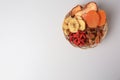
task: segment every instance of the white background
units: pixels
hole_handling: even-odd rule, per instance
[[[62,24],[65,14],[75,6],[75,5],[80,4],[84,4],[90,1],[91,0],[0,0],[0,80],[120,80],[120,48],[119,50],[120,44],[120,8],[119,10],[120,4],[120,0],[96,0],[96,1],[100,7],[106,11],[108,19],[109,26],[109,30],[107,35],[103,42],[98,46],[97,47],[92,49],[82,50],[78,48],[73,47],[64,37],[62,30]]]

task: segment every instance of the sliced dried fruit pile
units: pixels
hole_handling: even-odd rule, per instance
[[[84,6],[78,5],[71,10],[67,15],[64,20],[63,27],[63,31],[66,38],[71,44],[78,47],[83,48],[93,47],[94,45],[99,44],[105,35],[107,31],[107,26],[106,15],[105,11],[100,9],[95,2],[90,2]]]

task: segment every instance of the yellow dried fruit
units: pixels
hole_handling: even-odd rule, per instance
[[[70,32],[69,29],[64,29],[63,31],[66,36],[68,36]]]
[[[80,25],[80,26],[79,30],[84,31],[86,27],[85,26],[85,22],[81,19],[79,20],[78,21]]]
[[[69,29],[67,24],[65,23],[63,23],[63,29],[66,29],[64,30]]]
[[[79,24],[76,18],[71,18],[71,19],[68,24],[68,25],[70,32],[75,33],[79,30]]]

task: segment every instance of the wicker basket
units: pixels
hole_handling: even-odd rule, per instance
[[[73,43],[69,41],[69,36],[67,36],[64,34],[66,39],[75,47],[81,48],[82,49],[93,48],[100,44],[105,37],[107,33],[108,29],[108,25],[106,20],[106,23],[103,27],[102,29],[104,33],[100,40],[100,43],[96,44],[96,43],[88,45],[83,46],[81,47],[82,46],[77,46]],[[65,16],[65,19],[69,17],[70,16],[72,15],[70,15],[71,11]],[[84,4],[83,7],[85,6]]]

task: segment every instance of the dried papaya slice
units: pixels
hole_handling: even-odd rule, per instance
[[[88,27],[93,28],[97,28],[97,26],[99,23],[99,16],[97,12],[93,10],[90,11],[83,16],[83,18],[86,22],[88,26]]]
[[[106,21],[106,14],[104,10],[99,10],[98,13],[100,17],[100,20],[98,26],[102,26],[105,25]]]

